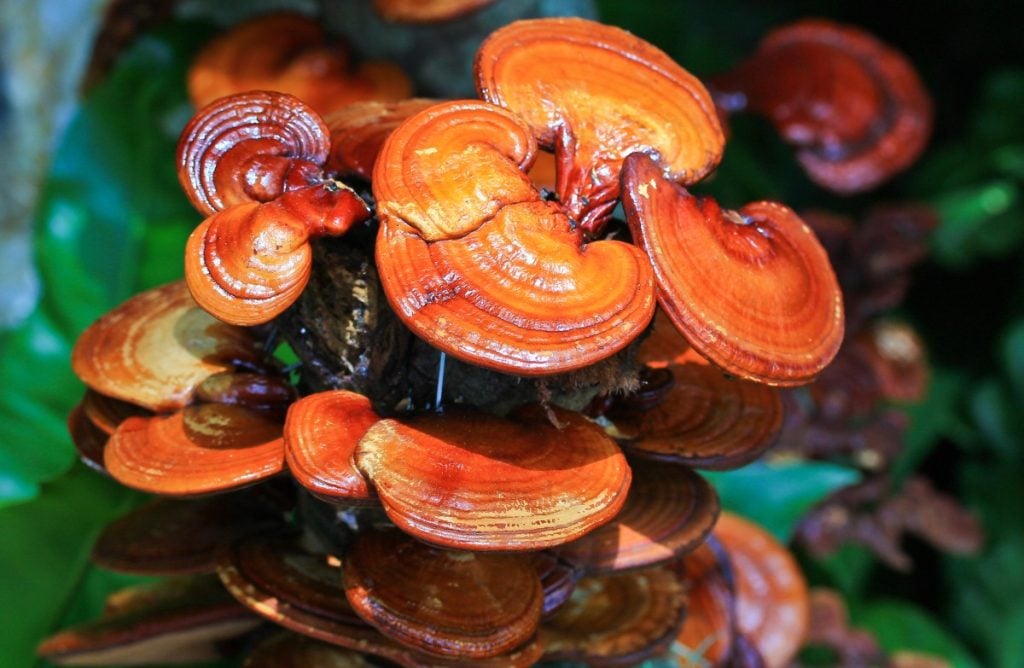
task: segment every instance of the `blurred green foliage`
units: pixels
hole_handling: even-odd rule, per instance
[[[940,140],[918,167],[878,193],[843,201],[813,187],[797,168],[790,152],[761,120],[737,119],[722,168],[704,188],[733,206],[754,198],[778,197],[797,208],[823,206],[854,213],[874,201],[923,200],[936,206],[943,220],[934,238],[934,260],[925,268],[903,316],[920,325],[937,358],[928,399],[909,409],[912,422],[907,451],[894,470],[898,479],[925,469],[982,516],[989,542],[978,559],[948,558],[916,549],[920,572],[903,576],[884,571],[862,548],[846,548],[830,558],[806,565],[815,583],[837,588],[846,595],[855,622],[874,631],[887,649],[909,648],[943,655],[958,666],[1022,666],[1024,656],[1024,532],[1019,510],[1024,507],[1024,284],[1024,70],[971,71],[977,96],[955,90],[963,67],[974,67],[987,46],[977,44],[956,64],[927,52],[928,35],[906,34],[907,45],[936,95]],[[0,490],[0,582],[0,600],[21,602],[0,613],[0,653],[6,666],[32,665],[34,644],[51,629],[98,614],[107,591],[134,581],[89,567],[87,551],[100,526],[138,501],[138,497],[77,464],[64,427],[65,416],[83,390],[67,364],[73,340],[91,321],[135,291],[180,277],[183,242],[197,218],[177,186],[173,155],[177,133],[191,112],[184,97],[183,74],[191,52],[211,33],[205,27],[175,23],[137,41],[104,83],[90,93],[58,148],[37,215],[37,263],[46,288],[38,309],[23,326],[0,336]],[[645,3],[605,0],[600,3],[603,17],[656,43],[701,77],[723,70],[748,51],[765,29],[809,12],[862,22],[899,44],[899,26],[910,23],[914,8],[887,5],[887,22],[871,25],[872,8],[851,3],[838,9],[824,2],[753,3],[725,0],[719,3]],[[727,507],[757,519],[781,539],[788,539],[799,516],[830,492],[857,479],[854,470],[829,464],[770,462],[711,477]],[[895,591],[929,591],[928,602],[892,599]],[[942,19],[948,24],[978,22],[972,15]],[[987,268],[992,261],[1012,270],[1006,277]],[[970,113],[953,110],[970,100]]]

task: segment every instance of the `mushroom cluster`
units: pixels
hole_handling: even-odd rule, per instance
[[[581,19],[535,19],[511,23],[486,38],[474,61],[478,99],[358,102],[322,116],[301,90],[253,90],[218,98],[201,109],[183,131],[177,152],[180,184],[204,219],[186,244],[185,279],[136,296],[84,332],[74,350],[74,369],[90,389],[69,423],[83,458],[124,485],[165,497],[111,524],[95,545],[95,562],[116,570],[176,577],[165,588],[128,595],[99,621],[52,636],[39,649],[49,660],[71,663],[141,662],[180,642],[182,656],[203,656],[233,645],[252,649],[247,665],[373,665],[373,656],[405,666],[528,666],[543,658],[622,666],[680,647],[718,663],[783,666],[796,654],[807,627],[807,590],[794,559],[759,527],[721,513],[715,490],[694,469],[734,469],[760,456],[776,441],[784,420],[779,388],[809,383],[830,363],[843,339],[844,313],[836,275],[814,233],[792,210],[777,202],[755,202],[733,211],[687,190],[713,171],[723,157],[724,137],[713,98],[701,82],[653,46],[622,30]],[[242,46],[221,42],[198,62],[193,85],[226,60],[253,67],[240,79],[273,89],[263,65],[296,74],[310,64],[281,66],[274,54],[250,60],[259,22],[244,27]],[[273,355],[282,334],[302,363],[287,370]],[[423,360],[435,370],[436,397],[423,402]],[[540,155],[555,165],[553,180],[533,169]],[[270,636],[261,620],[288,630]]]

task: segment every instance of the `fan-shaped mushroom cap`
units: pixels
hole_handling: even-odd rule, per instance
[[[613,520],[575,541],[557,548],[557,554],[589,574],[613,572],[658,565],[671,561],[700,544],[713,527],[719,511],[718,495],[706,481],[687,467],[633,461],[633,480],[626,503]]]
[[[72,410],[69,414],[67,422],[68,432],[81,460],[89,467],[101,473],[107,474],[103,462],[104,452],[109,435],[88,418],[80,402]]]
[[[443,22],[463,17],[479,10],[490,4],[495,0],[373,0],[373,8],[385,20],[399,23],[426,24]]]
[[[284,449],[280,423],[260,413],[236,406],[217,404],[203,404],[185,408],[169,416],[127,419],[108,440],[103,461],[110,475],[126,486],[152,493],[173,496],[186,496],[225,491],[254,483],[281,472],[284,464]]]
[[[109,435],[113,433],[121,422],[130,417],[147,416],[153,413],[135,404],[109,397],[91,389],[87,389],[80,404],[81,409],[88,420],[105,434]]]
[[[195,387],[210,375],[231,369],[236,361],[257,363],[263,356],[251,334],[244,330],[216,320],[197,306],[183,281],[178,281],[139,294],[120,305],[97,320],[78,338],[72,353],[72,366],[77,376],[88,386],[99,393],[156,411],[167,411],[187,405],[192,399]]]
[[[362,531],[343,562],[346,596],[357,613],[389,637],[427,653],[471,659],[493,657],[525,644],[537,631],[543,600],[543,592],[538,575],[529,556],[454,552],[431,547],[393,529]]]
[[[774,385],[796,385],[810,382],[835,356],[842,341],[844,325],[842,295],[827,255],[808,227],[786,206],[769,202],[751,203],[736,212],[723,210],[710,198],[699,200],[664,177],[658,165],[647,155],[635,154],[626,160],[623,173],[624,207],[634,238],[646,249],[654,267],[660,304],[694,348],[702,355],[734,375]]]
[[[291,191],[270,202],[238,204],[211,216],[193,231],[186,246],[185,277],[192,295],[202,307],[223,321],[248,326],[267,322],[281,313],[297,299],[308,282],[312,265],[311,236],[344,234],[353,225],[366,219],[370,214],[365,204],[353,191],[339,182],[329,181],[322,184]]]
[[[687,615],[676,639],[690,662],[680,661],[680,666],[699,665],[697,657],[712,666],[725,666],[733,651],[735,630],[735,598],[731,568],[724,549],[712,538],[679,561],[675,567],[682,577],[687,590]]]
[[[397,65],[382,62],[368,63],[357,67],[351,60],[343,44],[329,44],[321,27],[313,20],[298,14],[280,12],[254,18],[236,25],[204,47],[188,70],[187,85],[190,99],[196,107],[202,107],[222,97],[254,90],[265,90],[291,94],[307,103],[320,114],[326,114],[353,102],[365,100],[397,100],[407,97],[411,91],[411,82]]]
[[[395,102],[369,101],[353,103],[333,112],[324,119],[330,133],[331,147],[325,169],[343,176],[357,176],[370,182],[376,160],[387,138],[399,124],[412,115],[438,102],[437,100],[422,98],[412,98]]]
[[[562,429],[552,426],[543,411],[537,408],[521,412],[514,421],[481,413],[458,412],[382,420],[369,429],[356,448],[356,464],[372,482],[390,519],[406,532],[439,546],[484,551],[536,550],[571,541],[616,516],[625,501],[630,481],[630,470],[618,446],[595,425],[576,413],[556,411]]]
[[[297,482],[318,497],[328,502],[352,504],[376,502],[375,494],[355,465],[354,455],[358,442],[370,427],[380,419],[366,396],[343,390],[316,393],[302,398],[290,406],[284,429],[285,451],[288,467]]]
[[[104,568],[120,572],[156,575],[179,575],[215,572],[216,552],[223,546],[238,537],[282,523],[282,517],[248,489],[241,492],[194,500],[162,499],[153,500],[116,519],[104,528],[92,549],[91,561]]]
[[[164,580],[115,592],[108,600],[105,615],[99,619],[63,630],[42,641],[36,652],[46,660],[63,665],[141,665],[167,662],[169,656],[181,662],[210,661],[224,657],[218,643],[238,637],[258,626],[260,621],[230,597],[214,577]]]
[[[520,114],[542,146],[555,149],[558,162],[557,193],[570,218],[592,232],[610,212],[619,194],[619,174],[622,160],[633,151],[658,153],[669,177],[689,185],[701,179],[718,164],[725,143],[712,100],[702,84],[659,49],[623,30],[575,17],[516,21],[492,33],[479,49],[474,65],[480,97]]]
[[[809,597],[807,583],[794,557],[764,529],[744,519],[729,513],[722,513],[714,532],[727,552],[732,563],[736,585],[736,629],[752,642],[769,668],[787,666],[801,646],[809,624]]]
[[[733,71],[715,81],[723,95],[738,98],[751,110],[768,117],[785,139],[799,148],[798,159],[813,181],[838,193],[853,193],[871,189],[910,165],[922,152],[932,129],[932,102],[912,66],[903,55],[862,30],[822,20],[806,20],[776,29],[764,37],[753,55]]]
[[[545,659],[579,661],[598,666],[634,666],[646,658],[667,651],[685,617],[686,594],[682,583],[674,572],[666,568],[649,569],[580,580],[570,601],[542,625],[541,633],[546,646]]]
[[[317,183],[322,180],[320,168],[329,154],[330,144],[328,131],[319,115],[299,99],[282,93],[254,91],[220,99],[196,113],[183,130],[177,148],[178,175],[181,186],[196,209],[207,216],[237,204],[270,201],[288,190]]]
[[[781,430],[783,419],[783,403],[778,389],[741,379],[729,378],[716,367],[707,363],[690,362],[666,367],[672,374],[674,382],[659,404],[648,411],[614,417],[614,435],[624,441],[624,447],[630,452],[644,457],[687,464],[699,468],[718,470],[736,468],[756,459],[774,444]]]

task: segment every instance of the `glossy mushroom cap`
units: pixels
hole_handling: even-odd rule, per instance
[[[543,410],[532,408],[510,420],[481,413],[459,412],[382,420],[368,430],[356,448],[356,464],[374,486],[390,519],[401,529],[421,539],[445,547],[483,551],[537,550],[571,541],[614,517],[625,502],[631,474],[619,447],[597,427],[578,414],[555,411],[562,428],[552,426]]]
[[[671,561],[700,544],[712,529],[719,513],[719,502],[714,489],[698,475],[686,467],[635,461],[631,463],[633,480],[626,503],[613,520],[577,540],[557,548],[557,555],[589,574],[615,572],[658,565]]]
[[[469,15],[491,4],[495,0],[373,0],[373,8],[385,20],[398,23],[427,24],[449,21]]]
[[[751,641],[769,668],[786,667],[802,645],[809,626],[809,595],[806,581],[794,557],[765,530],[749,521],[729,513],[722,513],[714,533],[728,554],[732,564],[736,585],[736,630]]]
[[[308,282],[312,267],[311,237],[325,235],[339,236],[371,215],[365,204],[349,187],[335,181],[328,181],[320,185],[312,185],[285,193],[271,202],[238,204],[209,217],[190,234],[185,253],[185,276],[190,291],[199,305],[226,323],[248,326],[268,322],[296,301]]]
[[[72,369],[84,383],[99,393],[156,411],[172,410],[191,403],[196,386],[211,375],[232,369],[236,362],[258,363],[264,355],[249,332],[216,320],[196,305],[183,280],[146,291],[132,298],[101,317],[78,338],[72,352]]]
[[[597,666],[635,666],[647,658],[667,651],[686,615],[686,596],[684,586],[678,575],[669,568],[653,568],[626,573],[581,579],[571,600],[542,625],[542,637],[546,644],[545,660],[580,661]]]
[[[913,67],[902,54],[862,30],[822,20],[805,20],[777,29],[765,36],[754,55],[714,83],[724,98],[767,117],[786,140],[799,148],[798,160],[814,182],[833,191],[848,194],[871,189],[912,164],[924,149],[932,128],[932,103]]]
[[[196,209],[207,216],[236,204],[273,200],[288,190],[322,182],[321,166],[330,152],[329,134],[320,116],[300,99],[282,93],[255,91],[222,98],[197,112],[183,130],[177,148],[178,175],[180,184]]]
[[[148,418],[131,418],[122,423],[108,441],[104,455],[104,463],[110,475],[126,486],[151,493],[172,496],[192,496],[229,490],[248,485],[280,473],[285,465],[281,423],[264,414],[238,406],[219,404],[201,404],[185,408],[171,415]]]
[[[354,457],[357,444],[370,427],[380,419],[365,396],[344,389],[313,394],[302,398],[290,406],[284,429],[286,460],[290,471],[298,483],[322,500],[333,503],[352,504],[376,503],[376,495],[355,465]]]
[[[687,589],[687,615],[676,639],[682,653],[693,663],[704,661],[713,666],[731,665],[728,660],[732,656],[735,643],[736,605],[732,569],[728,557],[716,539],[712,538],[677,562],[674,567],[682,577]]]
[[[373,184],[381,225],[375,253],[382,283],[393,309],[410,329],[433,346],[467,362],[515,375],[542,375],[577,370],[614,354],[640,334],[654,312],[651,270],[639,249],[617,241],[597,241],[582,248],[565,215],[554,205],[543,201],[525,173],[535,155],[535,144],[527,128],[511,113],[483,102],[463,101],[436,105],[408,119],[388,139],[376,164]]]
[[[408,97],[412,84],[397,65],[380,62],[357,65],[351,62],[346,48],[340,44],[329,44],[320,26],[314,21],[298,14],[281,12],[257,17],[236,25],[205,46],[189,69],[187,83],[189,97],[197,109],[223,97],[253,90],[266,90],[292,94],[323,115],[351,103],[364,100],[392,101]]]
[[[669,178],[688,184],[697,182],[717,166],[722,154],[724,139],[711,97],[700,82],[654,46],[621,29],[574,17],[517,21],[493,32],[480,47],[474,64],[478,91],[483,99],[519,113],[541,145],[556,152],[558,167],[556,192],[569,217],[595,236],[618,198],[621,163],[626,156],[638,150],[658,155]]]
[[[356,176],[366,181],[371,181],[374,166],[384,142],[394,129],[410,116],[438,102],[437,100],[422,98],[411,98],[395,102],[367,101],[350,104],[328,115],[324,119],[330,134],[331,146],[325,169],[342,177]]]
[[[392,529],[362,531],[343,563],[346,596],[357,613],[387,636],[426,653],[470,659],[498,656],[527,643],[537,630],[543,601],[543,592],[538,575],[528,555],[504,555],[449,551],[431,547]]]
[[[788,207],[772,202],[754,202],[737,211],[724,211],[710,198],[700,200],[664,177],[658,165],[647,155],[635,154],[627,158],[623,172],[624,208],[634,237],[649,253],[657,281],[659,303],[694,348],[703,356],[732,374],[767,384],[788,386],[808,383],[834,358],[842,341],[844,326],[842,294],[826,253],[807,226]]]
[[[674,381],[657,406],[647,410],[609,417],[614,425],[613,433],[630,453],[647,458],[679,463],[703,469],[720,470],[740,467],[756,459],[775,443],[783,425],[783,404],[780,392],[775,388],[746,380],[728,377],[710,363],[692,362],[668,365],[663,371],[670,372]]]

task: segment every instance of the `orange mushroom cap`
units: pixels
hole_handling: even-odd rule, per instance
[[[710,197],[700,200],[664,177],[660,168],[648,155],[636,154],[627,158],[623,173],[624,206],[633,237],[647,250],[654,268],[660,304],[698,353],[734,375],[773,385],[797,385],[809,382],[834,358],[842,341],[844,325],[842,294],[826,253],[808,227],[788,207],[772,202],[754,202],[735,212],[722,210]]]
[[[373,8],[385,20],[399,23],[426,24],[448,21],[463,17],[478,11],[491,4],[495,0],[373,0]]]
[[[615,437],[622,439],[628,451],[642,457],[681,463],[699,468],[717,470],[737,468],[756,459],[775,443],[781,430],[783,419],[783,404],[780,392],[775,388],[741,379],[729,378],[709,363],[689,362],[666,367],[672,374],[674,382],[658,405],[647,411],[612,417]]]
[[[381,62],[353,64],[344,44],[328,43],[322,28],[313,20],[298,14],[280,12],[254,18],[238,24],[206,45],[190,67],[187,79],[189,97],[197,108],[223,97],[252,90],[268,90],[294,95],[323,115],[351,103],[364,100],[395,101],[409,96],[412,83],[397,65]]]
[[[568,562],[578,566],[587,574],[613,572],[659,565],[671,561],[700,544],[712,529],[719,513],[718,497],[713,488],[697,474],[687,467],[633,461],[633,480],[626,503],[613,520],[577,540],[557,548],[557,554]]]
[[[375,163],[385,141],[395,128],[411,115],[437,103],[437,99],[411,98],[395,102],[367,101],[350,104],[326,116],[325,122],[330,134],[331,146],[325,169],[343,176],[357,176],[367,181],[371,180]]]
[[[516,375],[544,375],[580,369],[616,353],[639,335],[654,313],[651,271],[642,253],[631,245],[613,241],[596,241],[582,248],[566,217],[552,204],[543,202],[523,170],[531,165],[536,146],[526,127],[511,113],[483,102],[463,101],[436,105],[408,119],[388,138],[374,171],[374,191],[382,224],[375,253],[382,284],[394,310],[411,330],[432,345],[465,361]]]
[[[736,586],[736,630],[751,641],[769,668],[780,668],[787,665],[801,647],[809,626],[809,596],[807,583],[794,557],[765,530],[754,523],[729,513],[722,513],[714,533],[728,554],[732,564]]]
[[[76,375],[88,386],[99,393],[155,411],[173,410],[191,403],[196,386],[211,375],[232,369],[236,362],[257,363],[264,357],[259,345],[249,332],[216,320],[197,306],[183,281],[177,281],[139,294],[104,315],[83,332],[76,342],[72,354],[72,367]]]
[[[237,204],[273,200],[288,190],[322,182],[321,167],[328,156],[330,145],[329,134],[320,116],[299,99],[282,93],[254,91],[220,99],[197,112],[183,130],[177,148],[178,175],[180,184],[196,209],[207,216]]]
[[[469,659],[495,657],[527,643],[536,632],[540,620],[543,592],[538,575],[528,555],[485,554],[449,551],[431,547],[393,529],[362,531],[342,563],[346,596],[356,612],[387,636],[425,653]]]
[[[619,193],[619,175],[623,158],[639,150],[659,155],[669,177],[687,184],[697,182],[716,167],[722,155],[724,139],[712,99],[702,84],[663,52],[624,30],[578,18],[552,18],[518,21],[498,29],[487,38],[478,51],[474,65],[480,97],[519,113],[541,145],[557,152],[557,194],[569,217],[593,234],[613,208]]]
[[[284,464],[284,449],[280,423],[260,413],[237,406],[218,404],[202,404],[185,408],[171,415],[148,418],[131,418],[122,423],[108,441],[104,455],[104,464],[110,475],[126,486],[152,493],[173,496],[191,496],[224,491],[252,484],[282,472]]]
[[[581,579],[577,584],[576,594],[564,606],[542,625],[542,637],[546,645],[545,660],[583,661],[588,665],[613,666],[636,666],[646,658],[666,652],[686,615],[686,596],[683,584],[677,574],[668,568],[651,568],[643,570]]]
[[[932,103],[913,67],[903,55],[863,30],[822,20],[805,20],[774,30],[762,39],[756,52],[733,71],[715,81],[724,96],[731,96],[753,111],[767,116],[786,140],[799,148],[798,159],[813,181],[833,191],[848,194],[871,189],[912,164],[923,151],[932,128]]]
[[[732,654],[735,640],[735,599],[732,571],[727,557],[722,549],[713,549],[709,540],[681,559],[675,567],[682,577],[687,590],[687,616],[676,639],[685,658],[679,661],[680,668],[698,665],[702,661],[713,666],[725,666]]]
[[[536,550],[570,541],[615,517],[625,501],[630,482],[630,470],[617,445],[596,426],[578,414],[560,410],[555,413],[563,428],[552,427],[543,410],[535,408],[520,412],[514,421],[481,413],[457,412],[382,420],[368,430],[356,448],[356,464],[374,486],[390,519],[401,529],[421,539],[445,547],[484,551]]]
[[[302,398],[289,407],[284,429],[286,460],[290,471],[298,483],[318,497],[328,502],[349,504],[376,503],[376,495],[355,465],[354,456],[357,444],[369,428],[380,419],[366,396],[343,390],[316,393]]]
[[[335,180],[287,192],[271,202],[238,204],[211,216],[193,231],[186,246],[185,261],[185,277],[192,295],[201,306],[221,320],[238,325],[253,325],[268,322],[293,304],[308,283],[312,267],[312,252],[309,242],[310,237],[324,235],[342,236],[355,224],[368,218],[370,213],[365,204],[351,189]]]

